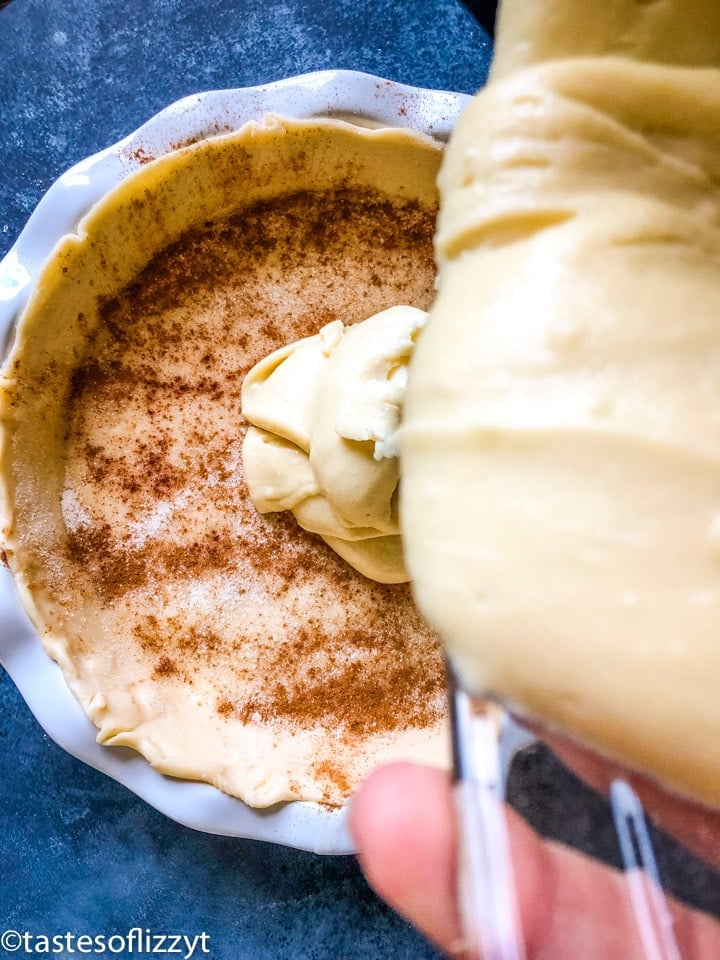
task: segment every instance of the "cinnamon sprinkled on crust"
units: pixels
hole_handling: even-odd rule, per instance
[[[301,530],[290,515],[259,516],[249,499],[242,476],[240,394],[243,377],[255,362],[284,343],[312,334],[332,319],[355,322],[399,302],[428,308],[434,291],[433,211],[347,186],[328,193],[300,193],[257,203],[229,218],[194,229],[154,259],[132,285],[100,305],[100,325],[88,338],[86,355],[75,370],[68,399],[67,479],[63,505],[68,529],[64,560],[53,589],[61,601],[82,595],[123,628],[108,628],[108,644],[157,686],[159,698],[173,685],[209,684],[215,695],[206,706],[228,730],[234,724],[275,726],[284,731],[319,726],[347,744],[380,732],[432,725],[444,714],[444,674],[438,642],[417,614],[407,585],[387,586],[368,581],[345,564],[320,539]],[[315,774],[346,794],[349,780],[341,764],[318,756]],[[75,646],[81,656],[97,653],[79,636]]]

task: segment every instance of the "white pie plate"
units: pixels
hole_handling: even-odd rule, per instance
[[[158,157],[190,141],[233,130],[270,112],[295,118],[334,117],[365,125],[410,127],[445,141],[469,97],[456,93],[415,88],[359,72],[338,70],[317,72],[256,87],[199,93],[174,103],[119,142],[73,166],[54,183],[41,200],[14,246],[0,263],[0,343],[8,347],[15,322],[45,261],[62,235],[72,233],[93,204],[150,158]],[[353,852],[343,809],[333,811],[312,803],[294,802],[263,810],[254,809],[206,784],[175,779],[156,772],[141,755],[127,748],[103,746],[96,741],[96,731],[67,687],[58,666],[48,658],[16,595],[10,574],[3,566],[0,570],[0,660],[46,733],[72,755],[114,778],[170,818],[194,828],[216,834],[259,839],[325,854],[345,854]]]

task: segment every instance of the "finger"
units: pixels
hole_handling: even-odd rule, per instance
[[[409,764],[399,764],[378,769],[367,779],[354,798],[350,807],[349,826],[359,852],[360,864],[370,884],[379,895],[445,951],[456,949],[461,933],[456,900],[456,840],[452,798],[445,773]]]
[[[374,890],[447,953],[460,953],[464,947],[457,903],[457,844],[453,800],[447,777],[443,772],[407,765],[386,767],[373,774],[356,795],[350,810],[350,826],[358,847],[361,866]],[[597,884],[600,865],[572,854],[570,850],[542,844],[532,830],[509,810],[511,838],[524,936],[537,955],[545,948],[554,950],[553,960],[565,957],[604,960],[610,956],[622,956],[628,960],[643,960],[627,951],[627,937],[622,933],[631,928],[632,918],[628,903],[620,895],[621,875],[611,875],[607,883]],[[595,933],[595,919],[611,919],[600,939]],[[586,919],[588,890],[592,893],[593,921]],[[572,930],[566,926],[563,918],[571,919]]]
[[[456,895],[457,854],[452,796],[446,775],[437,771],[399,764],[374,773],[362,787],[350,808],[350,827],[359,849],[360,862],[370,883],[381,896],[447,953],[460,952],[462,942]],[[644,960],[645,955],[624,875],[561,845],[544,842],[512,811],[507,811],[522,924],[529,959],[552,956],[553,960],[605,960],[610,956],[621,956],[626,960]],[[707,916],[667,901],[683,958],[712,958],[720,956],[720,925]]]

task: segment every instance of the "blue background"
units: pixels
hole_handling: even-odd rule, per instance
[[[7,675],[0,670],[0,932],[11,928],[47,934],[124,934],[134,926],[190,935],[207,933],[213,960],[406,960],[437,960],[437,952],[371,893],[352,857],[326,858],[258,842],[220,838],[198,833],[169,821],[112,780],[70,757],[44,735]],[[170,102],[200,90],[254,85],[305,72],[331,68],[356,69],[406,83],[472,93],[485,82],[491,50],[490,38],[458,0],[418,0],[401,6],[389,0],[281,0],[14,0],[0,11],[0,258],[7,252],[43,193],[60,173],[76,161],[120,139]],[[576,781],[540,744],[519,758],[510,781],[510,800],[537,829],[619,866],[619,853],[606,803]],[[654,830],[655,849],[667,890],[720,916],[720,877]],[[0,960],[19,955],[0,951]],[[492,4],[475,2],[484,13]]]
[[[312,70],[331,68],[357,69],[414,85],[473,92],[485,81],[491,49],[488,36],[457,0],[418,0],[404,5],[386,0],[281,0],[78,0],[15,0],[0,11],[0,257],[6,253],[44,191],[66,167],[124,136],[170,102],[200,90],[253,85]],[[43,734],[7,675],[0,671],[0,928],[49,934],[123,934],[135,925],[166,933],[208,934],[212,960],[322,960],[435,958],[435,950],[371,894],[352,857],[324,858],[262,843],[205,836],[169,821],[115,782],[70,757]]]

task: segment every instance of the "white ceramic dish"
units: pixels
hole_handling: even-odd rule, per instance
[[[461,94],[415,88],[354,71],[322,71],[251,88],[205,92],[175,102],[118,143],[76,164],[56,181],[41,200],[14,246],[0,264],[0,343],[9,344],[15,320],[26,301],[44,262],[62,235],[70,233],[95,202],[145,162],[195,140],[232,130],[271,111],[295,118],[329,116],[361,124],[410,127],[445,141],[468,98]],[[96,731],[65,684],[59,668],[47,656],[15,594],[11,576],[3,567],[0,571],[0,660],[43,728],[53,740],[76,757],[116,779],[170,818],[199,830],[225,835],[260,839],[326,854],[345,854],[353,852],[343,810],[331,811],[311,803],[289,803],[266,810],[256,810],[208,785],[174,779],[158,773],[135,751],[99,745],[95,738]]]

